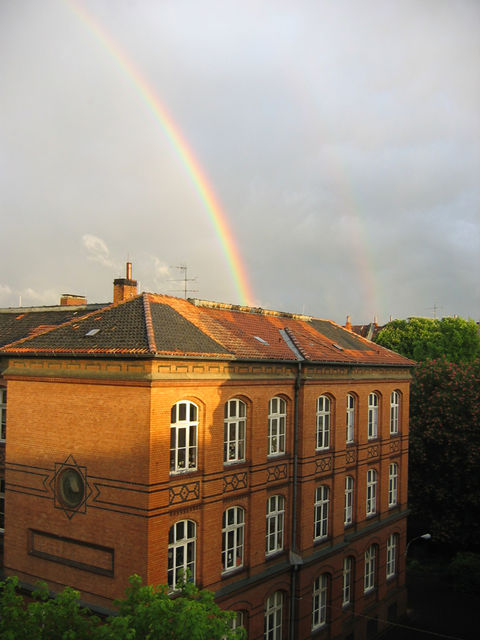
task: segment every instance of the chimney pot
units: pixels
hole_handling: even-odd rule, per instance
[[[114,280],[113,300],[114,304],[125,301],[136,296],[137,294],[137,281],[132,279],[132,264],[129,262],[126,263],[126,278],[118,278]]]

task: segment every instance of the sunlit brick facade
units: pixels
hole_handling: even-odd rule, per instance
[[[330,323],[299,316],[145,294],[74,319],[58,328],[4,346],[2,387],[7,389],[4,573],[17,575],[27,585],[44,578],[55,591],[68,584],[80,590],[85,601],[108,609],[122,595],[129,575],[139,573],[146,581],[172,585],[187,568],[198,585],[213,590],[220,605],[237,611],[250,639],[359,638],[372,637],[405,609],[404,568],[407,497],[408,408],[410,362]]]

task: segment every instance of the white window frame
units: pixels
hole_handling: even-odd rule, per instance
[[[7,391],[6,387],[0,387],[0,442],[6,442],[6,422],[7,400]]]
[[[386,573],[386,578],[389,579],[395,576],[397,571],[397,564],[398,542],[398,534],[393,533],[395,534],[391,534],[387,540],[387,550]]]
[[[197,405],[189,401],[179,401],[172,406],[171,411],[170,440],[170,474],[189,472],[197,470],[198,448],[198,420],[199,410]]]
[[[285,447],[286,429],[286,401],[282,398],[277,396],[269,400],[268,431],[268,455],[271,456],[284,454],[286,449]]]
[[[344,526],[350,526],[353,522],[353,509],[354,487],[354,480],[352,476],[345,476],[345,494],[344,517]]]
[[[347,606],[351,604],[352,600],[353,572],[354,560],[352,556],[348,556],[344,558],[342,574],[342,606]]]
[[[191,581],[195,582],[196,550],[196,523],[191,520],[181,520],[171,526],[169,532],[168,557],[168,585],[171,590],[175,590],[177,585],[181,579],[186,578],[187,570],[190,574]]]
[[[378,424],[379,402],[379,397],[377,393],[373,392],[368,395],[368,439],[374,439],[378,437]]]
[[[283,496],[279,495],[275,495],[268,498],[266,509],[266,557],[283,550],[284,544],[284,528],[285,506],[285,500]]]
[[[222,573],[227,573],[243,567],[244,561],[245,519],[245,510],[239,506],[234,506],[224,510],[222,521]]]
[[[330,491],[328,485],[321,485],[315,489],[314,516],[314,542],[328,538],[329,512]]]
[[[316,630],[326,625],[327,621],[327,605],[329,581],[329,574],[323,573],[314,581],[312,603],[312,630]]]
[[[398,464],[394,462],[389,465],[389,473],[388,496],[388,507],[392,507],[397,506],[398,502]]]
[[[376,469],[369,469],[367,472],[366,497],[366,517],[376,514],[377,510],[377,491],[378,475]]]
[[[225,402],[224,413],[224,463],[229,464],[239,462],[245,460],[246,428],[246,404],[240,399],[235,398]]]
[[[244,611],[234,611],[235,615],[235,616],[231,618],[230,622],[229,622],[231,630],[239,629],[240,628],[244,628],[245,624],[245,616]]]
[[[397,390],[393,390],[391,394],[390,401],[390,435],[397,435],[399,432],[399,423],[400,401],[400,394]]]
[[[325,395],[322,395],[317,398],[316,421],[316,450],[324,450],[330,448],[331,409],[331,401],[329,397]]]
[[[356,399],[353,394],[347,394],[346,417],[346,443],[353,443],[355,435],[355,419]]]
[[[374,544],[369,547],[365,553],[365,560],[364,583],[364,593],[371,592],[375,587],[375,576],[376,566],[377,548]]]
[[[265,640],[282,640],[283,605],[283,594],[281,591],[277,591],[266,600],[265,609],[264,636]]]

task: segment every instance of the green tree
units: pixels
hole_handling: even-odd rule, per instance
[[[422,523],[432,534],[435,539],[461,549],[472,549],[479,546],[480,509],[480,360],[467,364],[455,364],[442,359],[421,363],[414,371],[411,390],[409,476],[409,502],[413,518]]]
[[[41,584],[33,596],[33,601],[28,603],[17,593],[18,581],[14,576],[0,583],[0,640],[222,640],[240,640],[246,637],[244,629],[231,630],[230,623],[236,613],[222,610],[215,604],[213,594],[206,590],[200,590],[192,583],[187,581],[180,585],[177,594],[169,595],[167,586],[143,585],[139,575],[130,577],[125,599],[116,602],[120,613],[102,622],[79,604],[80,593],[68,587],[52,599],[45,584]]]
[[[451,362],[471,362],[480,356],[480,338],[478,326],[473,320],[465,320],[459,317],[453,318],[444,318],[440,320],[424,318],[412,318],[408,320],[395,320],[387,324],[379,333],[375,341],[381,345],[416,361],[423,361],[429,359],[445,358]]]

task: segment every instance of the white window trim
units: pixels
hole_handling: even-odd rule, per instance
[[[329,511],[330,491],[328,485],[322,485],[317,487],[315,491],[314,516],[314,541],[319,541],[328,538],[329,518]],[[321,530],[317,536],[317,530]]]
[[[366,517],[376,514],[377,510],[377,489],[378,475],[375,469],[369,469],[367,472],[366,499]]]
[[[352,476],[345,476],[345,495],[344,518],[344,526],[350,526],[353,522],[353,509],[354,487],[354,480]]]
[[[285,454],[286,449],[285,445],[286,433],[286,401],[280,397],[276,396],[269,401],[268,430],[268,456],[272,456]],[[277,410],[273,412],[274,401],[276,401],[277,406]]]
[[[284,550],[284,525],[285,503],[284,497],[279,495],[268,497],[266,511],[266,557]]]
[[[350,555],[344,558],[342,574],[342,606],[347,606],[351,604],[352,600],[353,567],[353,559]]]
[[[230,464],[238,462],[245,461],[246,435],[246,404],[239,399],[234,398],[228,401],[225,405],[224,430],[224,464]],[[234,413],[232,416],[232,408],[235,408]]]
[[[387,551],[386,574],[386,578],[390,579],[396,575],[397,569],[398,536],[397,534],[391,534],[387,541]]]
[[[313,588],[312,619],[312,630],[316,630],[324,627],[327,623],[327,609],[328,587],[328,581],[329,577],[327,573],[323,573],[315,580]]]
[[[375,587],[376,556],[377,554],[376,545],[371,545],[365,553],[365,560],[364,583],[364,593],[371,592]]]
[[[330,448],[331,411],[331,401],[329,397],[325,395],[322,395],[317,398],[316,421],[316,450],[325,450]]]
[[[399,418],[400,400],[400,396],[399,392],[395,390],[391,393],[390,404],[390,435],[397,435],[399,432]]]
[[[199,411],[197,405],[189,401],[179,401],[172,406],[171,413],[170,438],[170,474],[191,472],[197,470],[198,458],[198,417]],[[185,412],[186,418],[182,420],[178,418],[182,407],[185,406]],[[182,438],[184,438],[184,445],[178,445]],[[190,417],[193,409],[196,419]],[[175,414],[175,421],[173,421],[173,414]]]
[[[227,573],[243,567],[244,561],[244,540],[245,518],[245,511],[242,507],[234,506],[225,510],[223,514],[222,539],[222,573]],[[233,514],[233,521],[229,523],[229,514]]]
[[[398,463],[391,463],[389,466],[388,504],[389,507],[397,506],[398,502]]]
[[[356,400],[354,394],[347,394],[346,420],[346,443],[353,443],[355,436],[355,416]]]
[[[265,609],[265,625],[264,636],[265,640],[282,640],[283,596],[282,591],[277,591],[266,600]]]
[[[374,439],[378,437],[378,424],[379,402],[379,398],[377,393],[371,392],[368,397],[368,439]]]
[[[179,574],[185,575],[188,570],[191,574],[191,578],[195,583],[196,549],[196,522],[189,520],[181,520],[172,525],[169,532],[168,559],[168,585],[171,590],[175,590],[177,584],[181,576]],[[184,535],[177,538],[177,531],[183,522]],[[179,549],[182,549],[183,561],[177,564]]]

